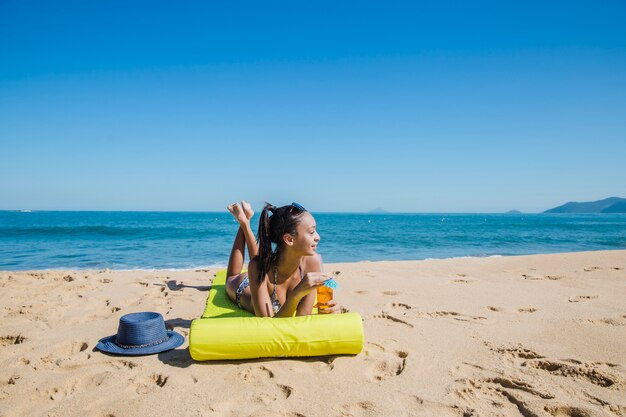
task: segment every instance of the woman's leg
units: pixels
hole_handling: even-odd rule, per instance
[[[244,266],[245,256],[245,248],[247,244],[250,259],[258,255],[258,246],[255,238],[250,226],[250,220],[254,213],[251,208],[249,203],[243,201],[240,203],[235,203],[228,206],[228,210],[236,218],[240,225],[235,238],[229,259],[227,268],[226,291],[229,297],[233,302],[237,302],[237,291],[240,286],[244,286],[243,280],[247,278],[247,274],[241,273]],[[253,312],[251,305],[250,289],[246,286],[243,290],[239,300],[242,306],[246,309]]]
[[[241,227],[239,228],[234,241],[228,263],[227,270],[227,279],[240,274],[243,268],[244,261],[245,257],[245,240],[244,233]]]
[[[240,203],[234,203],[228,206],[228,210],[233,215],[240,225],[232,247],[227,269],[227,279],[239,275],[243,269],[245,257],[245,247],[247,244],[249,257],[252,258],[258,255],[258,246],[254,235],[250,226],[250,220],[254,214],[249,203],[243,201]]]

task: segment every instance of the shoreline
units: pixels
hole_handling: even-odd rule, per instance
[[[190,322],[201,315],[215,269],[170,270],[64,270],[0,271],[0,287],[5,295],[0,299],[1,328],[0,364],[4,371],[0,383],[0,414],[4,417],[27,415],[90,415],[154,415],[154,403],[168,402],[161,415],[236,416],[461,416],[519,415],[523,408],[525,415],[625,416],[626,410],[626,250],[597,251],[481,258],[454,258],[416,261],[370,261],[325,264],[325,269],[339,280],[338,302],[351,311],[362,315],[366,341],[362,352],[353,356],[208,362],[193,362],[187,349]],[[127,357],[106,355],[94,349],[98,339],[115,334],[120,316],[137,311],[161,312],[168,326],[185,337],[185,343],[177,349],[151,356]]]
[[[392,263],[399,262],[422,262],[437,261],[460,260],[485,259],[502,258],[516,258],[528,256],[541,256],[560,255],[581,254],[611,252],[618,252],[623,251],[626,255],[626,249],[610,249],[606,250],[598,250],[559,252],[550,252],[526,254],[498,254],[482,256],[456,256],[444,258],[403,259],[386,260],[365,260],[323,263],[324,265],[341,264],[375,263],[388,262]],[[228,264],[216,264],[214,265],[200,266],[188,268],[153,268],[145,269],[141,268],[127,269],[103,268],[94,269],[88,268],[72,268],[72,267],[41,269],[22,269],[16,270],[4,269],[0,269],[0,273],[39,272],[51,272],[81,271],[93,273],[112,272],[134,272],[138,271],[145,272],[157,272],[161,271],[168,272],[204,272],[221,270],[226,268]]]

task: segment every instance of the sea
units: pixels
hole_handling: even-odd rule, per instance
[[[177,270],[225,267],[239,225],[228,212],[186,212],[0,211],[0,270],[87,269],[143,270],[166,269]],[[626,249],[626,214],[378,214],[356,213],[313,213],[321,239],[317,249],[325,263],[340,262],[486,257],[584,251]],[[258,215],[252,221],[253,231],[258,228]]]

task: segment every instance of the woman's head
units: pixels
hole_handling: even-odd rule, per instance
[[[297,256],[310,256],[314,254],[320,237],[317,233],[315,220],[311,214],[299,204],[295,203],[279,208],[267,203],[261,213],[257,239],[259,243],[259,274],[258,281],[260,282],[269,270],[270,263],[277,260],[277,256],[284,251],[292,251]]]

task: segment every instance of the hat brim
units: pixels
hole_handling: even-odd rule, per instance
[[[148,355],[158,353],[176,348],[183,344],[185,340],[183,336],[174,331],[167,331],[169,338],[163,342],[152,346],[137,348],[123,348],[115,343],[116,335],[114,335],[101,339],[96,346],[97,349],[104,352],[118,355],[133,356]]]

